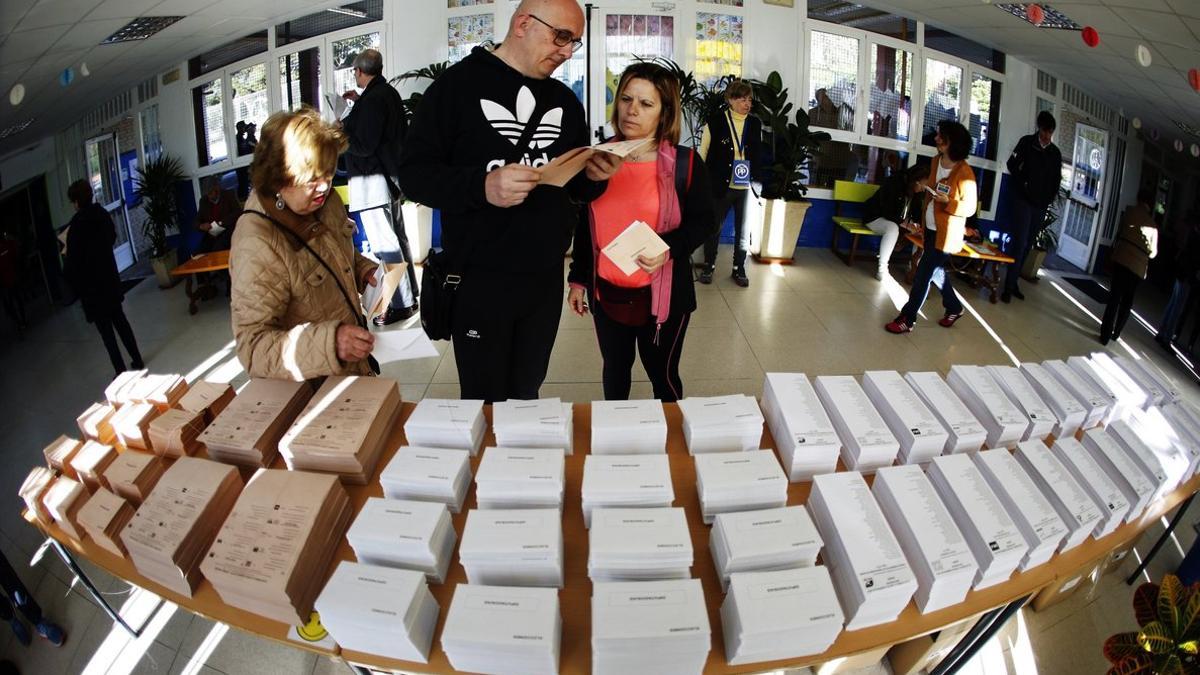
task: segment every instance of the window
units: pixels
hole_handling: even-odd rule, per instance
[[[282,46],[310,38],[364,24],[382,20],[383,16],[383,0],[368,0],[363,2],[357,2],[331,8],[276,25],[276,47]]]
[[[353,62],[356,56],[365,49],[372,48],[377,50],[381,48],[381,35],[378,31],[366,34],[352,37],[332,42],[333,76],[333,93],[339,95],[356,87],[356,83],[353,73]]]
[[[743,17],[737,15],[697,12],[696,33],[696,55],[694,72],[697,81],[709,84],[726,75],[742,75],[743,43]]]
[[[606,18],[604,51],[606,58],[606,120],[611,118],[616,88],[621,72],[638,58],[652,59],[656,57],[675,58],[674,30],[674,18],[670,16],[621,14],[608,14]]]
[[[871,49],[871,85],[868,104],[870,117],[867,130],[867,134],[904,141],[908,141],[910,134],[910,118],[912,110],[912,69],[913,55],[909,51],[875,43]]]
[[[1051,101],[1039,96],[1036,99],[1036,108],[1035,115],[1043,111],[1047,111],[1053,114],[1055,109],[1055,104]]]
[[[228,43],[190,59],[188,63],[189,79],[193,79],[255,55],[264,53],[268,50],[267,31],[263,30],[258,32]]]
[[[494,39],[494,15],[490,13],[449,17],[448,24],[447,42],[449,47],[448,54],[448,60],[452,63],[459,61],[469,54],[474,47]]]
[[[849,131],[854,129],[858,69],[859,39],[836,34],[813,31],[811,35],[810,62],[809,116],[811,126]]]
[[[158,121],[158,104],[153,104],[143,109],[140,113],[141,140],[144,159],[148,161],[158,158],[162,152],[162,145]]]
[[[218,78],[193,89],[193,103],[199,165],[204,166],[225,160],[229,157],[224,130],[224,118],[222,78]]]
[[[238,157],[251,154],[257,141],[257,130],[266,119],[270,111],[268,100],[266,72],[267,68],[265,62],[235,71],[230,74],[230,82],[232,110],[236,131],[235,146]]]
[[[972,72],[972,86],[970,100],[969,131],[973,140],[973,149],[971,154],[991,160],[995,160],[997,156],[998,126],[1001,84],[995,80],[976,72]]]
[[[1005,54],[999,51],[930,25],[926,23],[924,39],[925,47],[958,57],[1001,73],[1005,71]]]
[[[963,68],[934,59],[927,59],[925,73],[925,104],[921,138],[921,144],[933,146],[938,122],[945,120],[959,121],[960,93],[963,77]]]
[[[119,179],[119,171],[115,149],[115,138],[111,135],[88,140],[85,145],[88,167],[88,178],[94,194],[94,201],[103,206],[111,206],[120,199],[118,183]]]
[[[280,100],[282,108],[286,110],[297,110],[303,103],[321,110],[322,96],[320,58],[320,47],[312,48],[290,54],[279,58],[279,70]]]
[[[585,45],[573,54],[572,57],[555,70],[552,76],[567,85],[572,91],[581,104],[584,103],[586,91],[587,55],[587,37],[586,32],[583,38]]]
[[[916,22],[912,19],[842,0],[808,0],[808,18],[855,28],[911,42],[916,41]]]
[[[819,148],[808,164],[808,187],[832,189],[835,181],[840,180],[859,182],[869,182],[867,179],[870,167],[870,153],[873,149],[861,144],[854,144],[837,141],[826,141],[821,143]]]

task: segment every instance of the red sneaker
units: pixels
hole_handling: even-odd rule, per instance
[[[947,313],[943,318],[938,321],[939,325],[948,328],[953,326],[958,320],[964,316],[964,312],[957,313]]]
[[[907,321],[905,317],[899,316],[891,322],[885,325],[885,330],[894,334],[899,334],[911,332],[914,330],[915,326]]]

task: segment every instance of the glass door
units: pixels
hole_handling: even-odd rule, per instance
[[[87,140],[85,144],[88,174],[88,178],[94,193],[94,201],[106,209],[114,221],[116,238],[113,251],[117,264],[118,270],[124,270],[133,264],[136,258],[125,208],[120,177],[120,171],[115,136],[110,134]]]
[[[1108,131],[1084,124],[1076,124],[1070,198],[1066,211],[1058,255],[1086,272],[1089,268],[1096,238],[1100,203],[1105,191],[1105,170],[1107,159]]]
[[[667,58],[678,62],[677,50],[676,19],[673,13],[653,11],[647,12],[645,8],[612,7],[598,8],[591,24],[592,67],[590,81],[592,96],[589,118],[595,136],[607,138],[613,134],[609,121],[620,75],[627,66],[639,59]]]

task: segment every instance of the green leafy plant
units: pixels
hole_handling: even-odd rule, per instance
[[[1185,587],[1175,575],[1167,574],[1161,584],[1147,583],[1141,585],[1134,593],[1133,606],[1139,630],[1113,635],[1104,642],[1103,653],[1112,665],[1108,675],[1172,675],[1197,672],[1200,667],[1200,659],[1197,655],[1200,647],[1200,582]]]
[[[177,184],[186,178],[179,159],[164,153],[158,157],[146,161],[135,176],[133,183],[134,190],[143,201],[143,208],[147,217],[143,227],[143,234],[151,240],[151,257],[159,257],[167,253],[166,229],[176,224],[177,211],[176,194]]]
[[[699,146],[705,124],[712,115],[719,111],[724,103],[723,95],[727,85],[737,77],[730,75],[726,75],[709,84],[697,80],[692,72],[686,71],[676,62],[664,57],[645,58],[637,57],[637,61],[653,63],[670,71],[680,83],[680,102],[683,119],[688,135],[683,141],[694,148]]]
[[[794,105],[788,101],[788,90],[783,86],[781,77],[778,72],[772,71],[766,81],[750,80],[754,92],[753,111],[762,121],[769,136],[763,140],[769,160],[761,169],[762,196],[767,199],[782,199],[786,201],[802,201],[807,193],[807,165],[819,148],[819,144],[832,138],[827,132],[814,132],[809,129],[809,117],[806,111],[799,109],[792,114]]]
[[[431,83],[441,77],[451,65],[449,61],[434,62],[424,67],[407,71],[389,80],[391,86],[396,87],[410,80],[430,80]],[[414,92],[407,98],[403,99],[404,109],[406,118],[410,123],[421,100],[423,94],[423,90]]]

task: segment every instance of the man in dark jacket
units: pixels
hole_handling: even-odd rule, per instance
[[[113,252],[116,235],[114,223],[103,207],[93,202],[92,188],[87,180],[78,180],[68,187],[67,196],[77,211],[68,226],[65,268],[65,275],[77,293],[87,320],[95,325],[101,336],[116,374],[126,371],[126,366],[114,335],[114,327],[132,361],[131,368],[136,370],[144,367],[132,329],[122,309],[123,291]]]
[[[350,143],[344,156],[349,177],[350,211],[361,225],[366,236],[364,251],[386,263],[408,263],[407,274],[401,280],[386,310],[374,319],[376,325],[382,326],[409,318],[417,311],[417,285],[413,261],[400,207],[403,197],[399,185],[399,157],[407,129],[407,123],[400,94],[383,77],[382,57],[377,50],[367,49],[356,56],[354,63],[356,86],[362,89],[361,95],[351,90],[343,95],[355,103],[342,123]]]
[[[1160,345],[1169,350],[1180,326],[1189,297],[1200,274],[1200,211],[1194,210],[1188,214],[1190,225],[1179,248],[1174,264],[1175,279],[1170,296],[1157,329],[1156,340]]]
[[[1018,286],[1018,280],[1026,257],[1031,248],[1035,236],[1044,222],[1046,211],[1057,194],[1061,178],[1061,152],[1052,140],[1057,123],[1051,112],[1043,111],[1037,115],[1037,133],[1024,136],[1018,142],[1006,164],[1011,176],[1011,239],[1009,253],[1015,260],[1008,268],[1002,301],[1008,304],[1013,296],[1023,300],[1024,296]]]
[[[222,190],[219,175],[212,175],[202,179],[204,194],[198,202],[195,223],[196,229],[204,233],[204,237],[197,248],[197,253],[205,253],[230,249],[232,233],[242,209],[232,191]]]
[[[479,46],[435,81],[424,94],[401,158],[400,180],[405,193],[423,204],[441,209],[443,254],[447,265],[461,275],[451,317],[451,338],[458,370],[461,398],[489,401],[537,398],[548,366],[563,306],[563,263],[577,222],[578,202],[590,201],[604,191],[605,182],[621,165],[607,153],[595,153],[587,167],[563,188],[539,184],[542,167],[570,150],[590,144],[583,108],[567,86],[549,76],[581,46],[585,16],[575,0],[524,0],[516,9],[503,42],[492,50]]]

